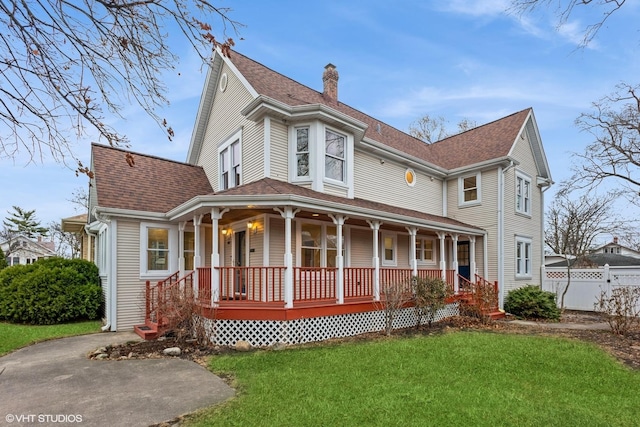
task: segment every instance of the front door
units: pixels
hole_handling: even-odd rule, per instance
[[[239,297],[246,293],[246,269],[242,268],[246,266],[246,230],[235,232],[235,250],[234,252],[235,266],[238,267],[235,271],[234,289],[237,297]]]
[[[470,256],[469,241],[460,241],[457,245],[458,271],[459,275],[466,278],[467,280],[471,280],[470,273]]]

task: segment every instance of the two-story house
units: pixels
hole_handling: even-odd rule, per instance
[[[322,74],[323,90],[318,92],[238,53],[225,57],[218,52],[212,61],[204,87],[185,164],[142,154],[133,154],[135,165],[125,162],[123,150],[97,145],[92,147],[89,231],[96,236],[96,261],[100,269],[106,300],[106,329],[121,330],[143,323],[150,314],[145,282],[196,286],[199,298],[216,308],[215,341],[232,344],[240,338],[254,345],[267,345],[277,341],[304,342],[379,330],[381,289],[387,284],[407,280],[410,276],[442,277],[457,291],[470,282],[484,279],[498,283],[501,303],[509,290],[539,281],[543,255],[543,193],[552,181],[532,109],[527,109],[429,145],[342,102],[338,95],[338,71],[329,63]],[[397,326],[409,326],[411,314],[405,314]]]

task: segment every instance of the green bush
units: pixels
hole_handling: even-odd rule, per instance
[[[9,267],[0,271],[0,320],[34,324],[55,324],[84,319],[90,320],[100,318],[102,302],[102,294],[97,266],[88,261],[75,259],[49,258],[30,265]]]
[[[559,320],[561,314],[556,302],[556,295],[552,292],[544,291],[535,285],[530,285],[525,287],[510,291],[507,296],[504,307],[506,311],[518,317],[529,319],[540,319]]]
[[[7,267],[8,267],[8,263],[6,259],[5,255],[1,248],[0,249],[0,270],[2,270]]]

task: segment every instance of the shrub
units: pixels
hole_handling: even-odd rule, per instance
[[[510,313],[516,316],[527,319],[542,319],[559,320],[561,312],[557,306],[556,300],[556,296],[553,292],[543,291],[538,286],[530,285],[525,287],[510,291],[505,301],[505,310]]]
[[[625,335],[633,328],[636,323],[640,322],[640,288],[635,286],[622,286],[613,288],[609,293],[607,290],[602,290],[595,304],[595,310],[604,314],[612,332],[618,335]]]
[[[417,322],[416,327],[420,327],[422,323],[422,319],[426,318],[429,328],[436,319],[437,312],[446,306],[446,299],[453,295],[452,290],[446,282],[439,278],[424,278],[414,277],[412,282],[413,286],[414,299],[417,318]]]
[[[9,267],[0,272],[0,319],[15,322],[35,324],[54,324],[83,319],[97,319],[101,314],[102,295],[97,267],[89,261],[81,260],[67,260],[60,258],[53,258],[42,260],[30,265]]]
[[[5,255],[1,248],[0,249],[0,270],[2,270],[7,267],[8,267],[8,263],[5,257]]]

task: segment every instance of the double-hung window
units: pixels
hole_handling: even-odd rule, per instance
[[[477,174],[460,177],[458,181],[459,189],[459,206],[480,204],[481,200],[481,174],[477,172]]]
[[[301,260],[300,265],[303,267],[336,267],[337,245],[337,230],[335,226],[325,225],[313,223],[302,223],[300,227],[301,233]]]
[[[230,142],[224,144],[219,148],[220,191],[237,186],[241,184],[242,175],[241,164],[241,143],[239,133],[229,140]]]
[[[416,238],[416,260],[423,263],[434,262],[434,240],[432,239]]]
[[[531,215],[531,179],[525,175],[520,173],[516,173],[516,212],[521,213],[527,215]]]
[[[516,277],[529,278],[532,276],[532,242],[530,238],[516,237]]]
[[[345,147],[346,137],[329,129],[325,129],[325,177],[336,181],[343,182],[345,181],[345,164],[346,160],[345,155]]]
[[[397,261],[396,252],[397,251],[396,244],[396,234],[382,234],[382,265],[393,266],[397,265]]]
[[[143,223],[140,224],[140,271],[141,277],[166,277],[170,271],[175,271],[178,266],[178,239],[177,230],[174,226],[155,223]]]

